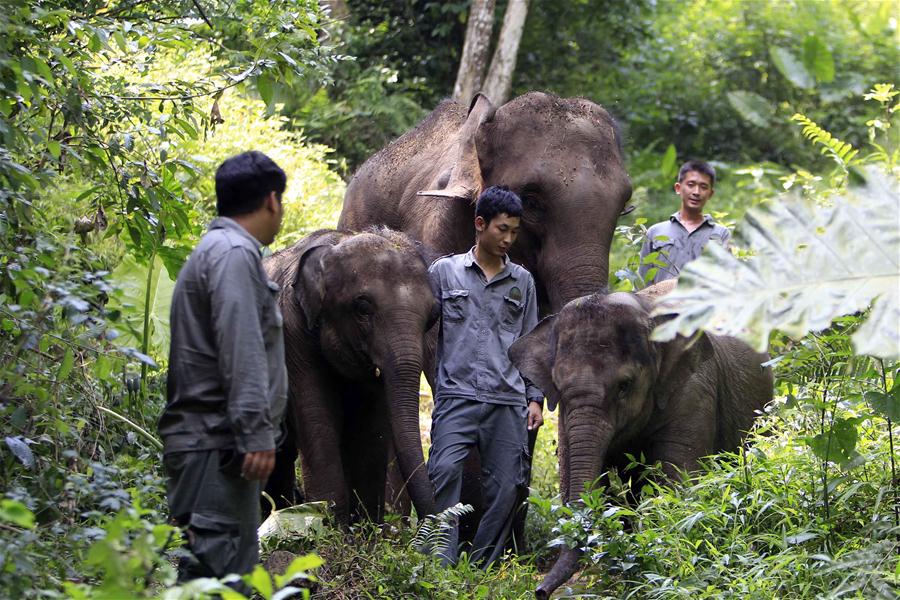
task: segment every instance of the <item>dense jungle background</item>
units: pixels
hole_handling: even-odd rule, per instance
[[[701,327],[739,334],[771,352],[777,394],[742,452],[710,458],[706,470],[677,485],[651,484],[639,503],[629,503],[623,481],[586,495],[575,508],[559,505],[553,413],[538,440],[527,527],[530,547],[486,573],[466,564],[447,570],[415,548],[437,528],[391,517],[385,526],[359,526],[349,534],[333,529],[315,506],[290,515],[262,542],[265,555],[280,548],[300,556],[274,583],[261,569],[248,578],[262,598],[284,598],[299,586],[314,598],[529,598],[560,545],[585,548],[584,569],[560,595],[597,598],[895,598],[900,592],[900,500],[894,435],[900,414],[900,268],[898,184],[898,2],[894,0],[499,0],[312,1],[308,0],[3,0],[0,12],[0,478],[0,598],[194,598],[222,587],[212,580],[177,588],[173,566],[180,535],[167,524],[156,419],[164,402],[169,298],[176,273],[214,213],[213,170],[227,156],[250,148],[267,152],[289,173],[284,229],[273,250],[291,244],[314,229],[336,225],[346,180],[367,157],[416,123],[467,79],[477,88],[488,64],[460,63],[475,10],[494,16],[483,55],[498,47],[507,12],[527,10],[508,73],[507,97],[535,89],[590,98],[606,107],[621,123],[636,209],[620,220],[609,273],[613,290],[641,287],[635,268],[643,230],[679,207],[671,187],[683,159],[710,159],[721,174],[710,212],[739,233],[734,254],[712,251],[685,273],[675,329],[687,335]],[[422,420],[427,444],[429,396],[423,389]]]

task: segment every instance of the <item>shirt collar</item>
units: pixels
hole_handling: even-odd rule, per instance
[[[215,229],[225,229],[236,233],[251,241],[261,254],[263,247],[259,241],[254,237],[243,227],[236,221],[228,217],[219,216],[212,220],[209,225],[208,230],[211,231]]]
[[[466,268],[470,268],[477,265],[475,258],[475,245],[464,255],[463,263]],[[508,276],[515,280],[516,278],[515,274],[510,267],[510,262],[508,256],[504,254],[503,261],[503,268],[497,275],[505,275],[508,271]],[[478,266],[479,270],[480,266]]]
[[[680,211],[677,211],[671,215],[669,221],[677,221],[678,223],[683,225],[683,222],[681,218]],[[711,215],[707,213],[703,215],[703,224],[713,224],[714,220]]]

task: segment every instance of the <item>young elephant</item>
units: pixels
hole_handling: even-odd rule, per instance
[[[664,344],[649,340],[656,320],[650,317],[651,300],[629,293],[589,295],[569,302],[558,315],[546,318],[529,334],[516,341],[510,349],[510,357],[518,369],[546,393],[549,409],[560,404],[559,439],[561,490],[564,501],[572,501],[605,471],[627,466],[626,452],[636,457],[643,453],[649,462],[661,461],[664,473],[673,479],[681,469],[694,470],[702,456],[739,447],[757,412],[773,397],[773,374],[760,365],[768,359],[737,339],[704,334],[695,339],[678,338]],[[571,576],[577,567],[578,551],[565,549],[535,594],[544,599]]]
[[[281,464],[270,482],[271,489],[290,490],[293,485],[292,441],[299,447],[302,463],[304,489],[307,500],[331,500],[337,520],[344,524],[364,518],[383,519],[388,443],[394,443],[401,472],[414,505],[420,515],[433,513],[433,491],[424,466],[419,425],[419,391],[424,335],[439,315],[422,248],[404,235],[387,229],[374,229],[360,234],[327,230],[313,233],[292,247],[267,258],[263,263],[270,278],[281,286],[279,302],[284,318],[285,349],[290,388],[288,407],[288,451],[279,454]]]

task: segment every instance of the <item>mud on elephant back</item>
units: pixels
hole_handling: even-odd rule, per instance
[[[629,293],[595,294],[569,302],[558,315],[546,318],[530,333],[514,343],[509,352],[515,366],[548,394],[548,407],[560,406],[559,430],[560,488],[564,502],[572,502],[607,470],[623,471],[630,462],[625,455],[640,456],[642,452],[650,464],[660,461],[665,475],[675,479],[681,470],[695,470],[701,457],[740,446],[756,415],[773,396],[772,370],[761,366],[768,358],[735,338],[703,334],[694,339],[678,338],[669,342],[651,342],[650,333],[663,317],[651,317],[652,299]],[[536,591],[537,598],[546,598],[576,572],[580,555],[577,550],[563,549],[553,568]]]
[[[604,108],[584,98],[563,98],[540,92],[529,92],[496,108],[487,97],[478,93],[468,106],[450,100],[443,102],[417,126],[371,157],[354,175],[347,188],[339,226],[356,230],[379,224],[407,233],[440,255],[467,251],[474,243],[474,203],[483,189],[493,185],[506,185],[522,198],[524,211],[519,236],[511,251],[511,259],[527,268],[534,277],[542,315],[557,312],[570,300],[596,291],[607,285],[609,250],[616,222],[631,194],[631,182],[625,170],[620,137],[616,123]],[[463,501],[480,505],[480,467],[476,455],[467,464]],[[436,338],[432,335],[426,354],[426,375],[433,384],[433,351]],[[478,512],[465,517],[463,527],[472,531],[479,517]],[[524,511],[514,529],[521,534],[524,521]]]
[[[330,500],[338,523],[345,524],[364,518],[380,521],[383,517],[388,445],[393,442],[401,472],[415,508],[421,515],[433,513],[433,491],[425,470],[419,428],[419,393],[424,337],[440,312],[426,269],[430,259],[421,245],[403,234],[383,228],[374,228],[362,233],[328,230],[319,231],[263,261],[268,276],[280,285],[279,304],[283,314],[286,360],[289,375],[288,424],[288,450],[278,454],[282,463],[267,486],[279,502],[278,491],[292,489],[296,452],[290,453],[291,442],[299,448],[306,500]]]

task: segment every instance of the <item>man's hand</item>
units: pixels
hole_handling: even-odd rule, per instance
[[[248,480],[256,480],[265,481],[271,473],[275,464],[275,449],[272,450],[246,453],[242,466],[242,477]]]
[[[527,428],[529,431],[536,430],[541,427],[543,423],[542,408],[541,403],[532,401],[528,403],[527,412]]]

